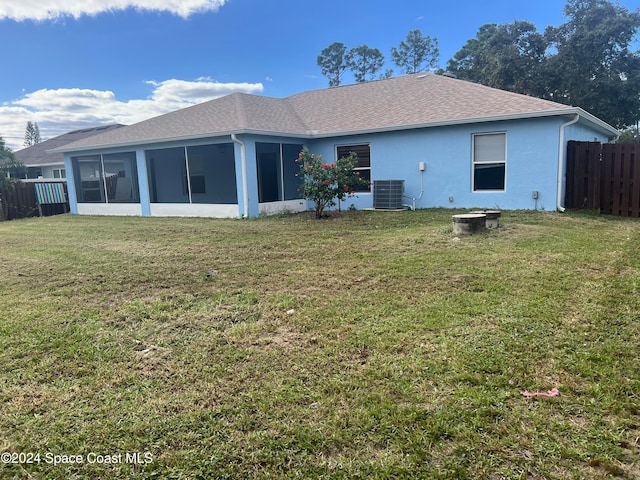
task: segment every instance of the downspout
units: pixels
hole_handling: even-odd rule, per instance
[[[563,179],[564,169],[564,158],[565,150],[564,146],[565,132],[566,127],[576,123],[579,121],[580,115],[576,114],[575,118],[561,125],[559,138],[558,161],[558,169],[557,192],[557,198],[556,207],[558,211],[562,212],[566,211],[563,205],[562,196]]]
[[[241,168],[242,176],[243,194],[244,212],[243,217],[248,219],[249,215],[249,206],[248,183],[247,170],[246,151],[245,144],[238,139],[235,134],[231,134],[231,138],[233,142],[239,145],[241,150]]]

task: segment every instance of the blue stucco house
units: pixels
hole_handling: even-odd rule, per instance
[[[522,209],[544,208],[550,210],[563,207],[566,143],[570,140],[607,142],[618,134],[615,129],[582,109],[433,74],[416,74],[389,79],[303,92],[283,99],[237,93],[64,145],[55,151],[64,154],[71,212],[81,214],[159,216],[253,217],[263,214],[306,210],[312,206],[299,197],[296,159],[303,145],[331,162],[353,150],[358,154],[360,175],[372,181],[395,180],[404,181],[404,202],[412,208],[444,207]],[[364,190],[347,201],[357,208],[372,208],[374,193]]]

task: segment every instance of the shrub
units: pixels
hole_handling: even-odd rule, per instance
[[[369,182],[359,177],[359,173],[353,170],[357,162],[357,155],[352,151],[348,157],[343,157],[330,164],[324,162],[321,155],[310,154],[305,146],[300,153],[297,160],[300,164],[300,170],[298,174],[303,180],[300,190],[305,199],[312,200],[315,204],[315,218],[321,218],[326,207],[335,206],[337,199],[341,201],[354,194],[356,190],[369,187]]]

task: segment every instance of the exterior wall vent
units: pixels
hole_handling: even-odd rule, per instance
[[[375,180],[373,186],[373,205],[374,209],[396,210],[403,208],[404,180]]]

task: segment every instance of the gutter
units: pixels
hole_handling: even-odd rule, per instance
[[[558,162],[557,196],[556,207],[558,211],[562,212],[566,211],[563,205],[562,196],[563,176],[565,168],[565,150],[564,146],[565,132],[565,128],[578,122],[580,118],[580,114],[576,112],[575,118],[561,125],[559,135]]]
[[[244,143],[237,138],[235,133],[231,133],[231,140],[235,143],[239,145],[241,150],[241,169],[242,173],[243,195],[244,210],[243,217],[248,219],[249,215],[249,205],[248,184],[247,169],[246,152],[246,148]]]

